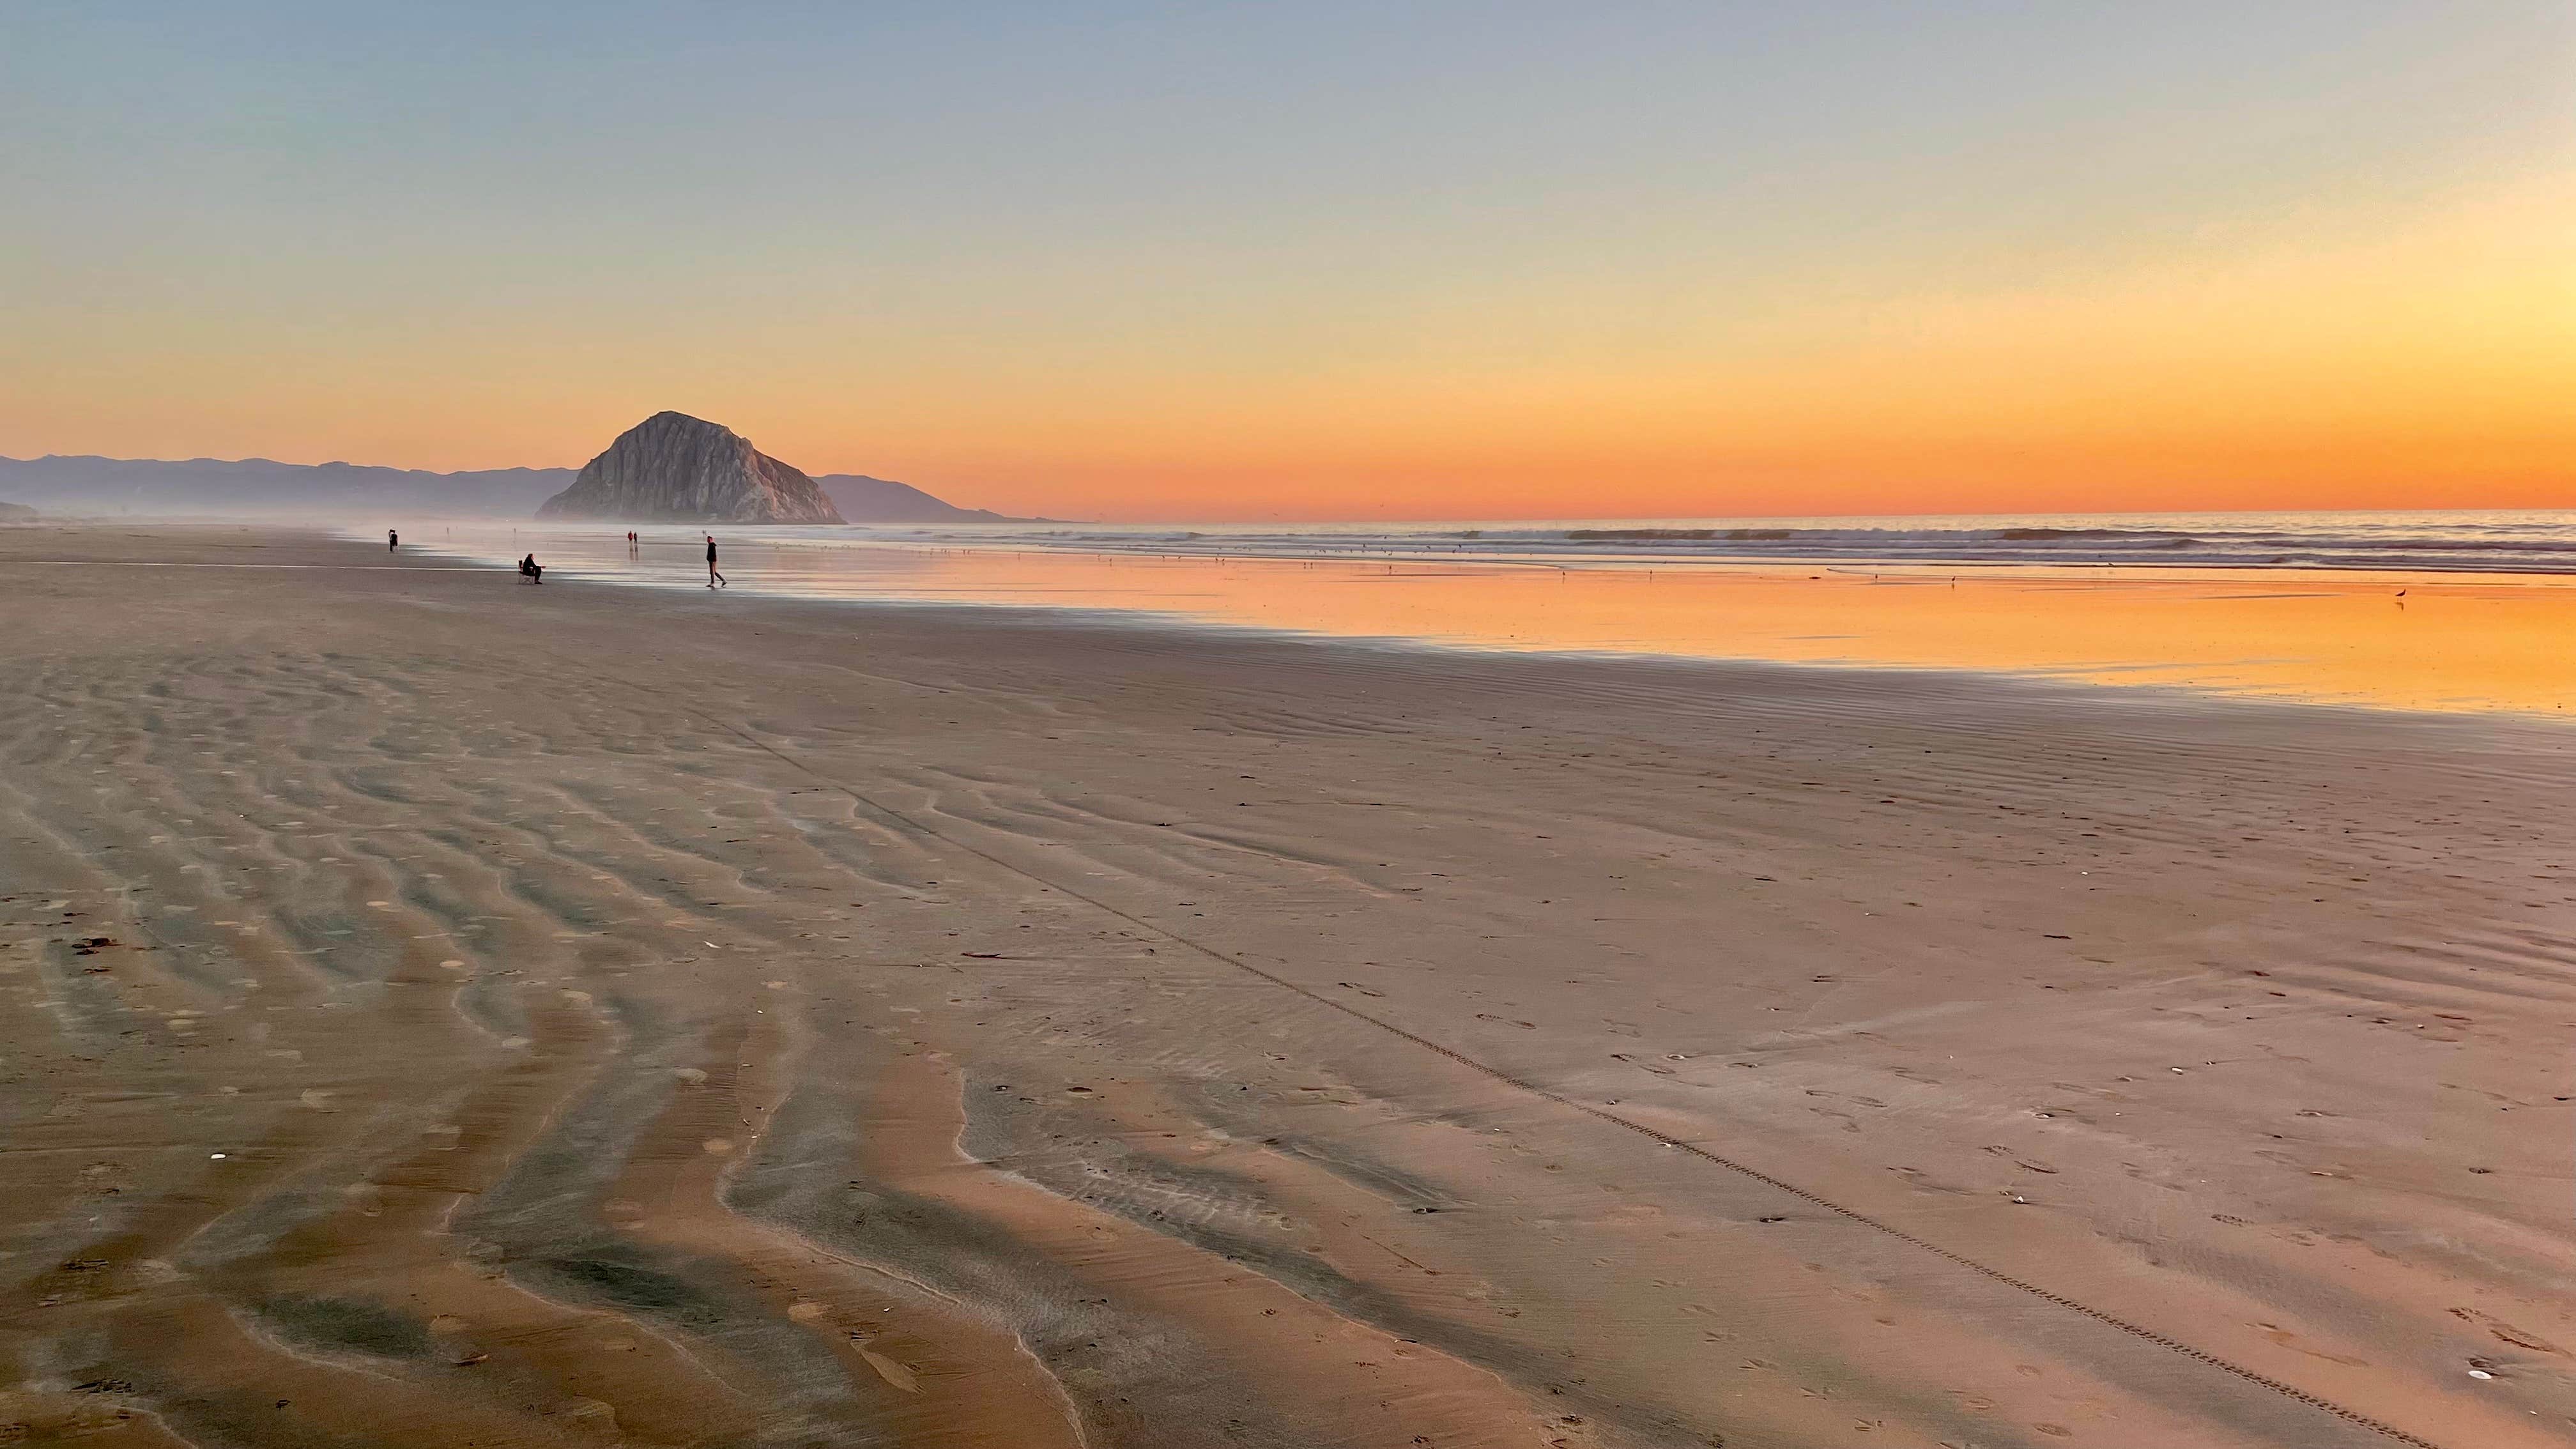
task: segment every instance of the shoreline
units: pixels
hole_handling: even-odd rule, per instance
[[[1930,670],[2012,679],[2413,711],[2561,719],[2576,693],[2576,589],[2533,576],[2363,577],[2326,570],[2184,570],[2148,577],[2010,564],[1924,573],[1810,567],[1691,565],[1679,569],[1531,566],[1480,560],[1437,564],[1245,557],[1149,556],[1008,548],[933,549],[762,536],[728,535],[745,594],[868,604],[1043,608],[1059,617],[1440,649],[1583,658],[1661,658],[1887,671]],[[703,577],[671,563],[669,540],[526,531],[510,538],[509,560],[534,543],[567,581],[690,592]],[[472,537],[422,545],[477,562],[505,557]]]
[[[2444,1447],[2557,1443],[2575,1422],[2566,1107],[2554,1102],[2576,939],[2575,752],[2554,725],[1819,667],[1435,650],[680,593],[515,590],[475,569],[360,567],[368,546],[259,532],[276,572],[171,570],[165,586],[26,567],[16,531],[0,533],[0,581],[28,612],[0,646],[25,689],[0,706],[0,984],[9,990],[5,1142],[29,1176],[0,1223],[18,1309],[0,1317],[13,1414],[64,1426],[119,1409],[190,1435],[344,1434],[389,1415],[417,1440],[622,1429],[658,1442],[705,1422],[832,1443],[916,1431],[967,1444],[1464,1443],[2389,1443],[2301,1394]],[[233,544],[105,529],[181,563]]]

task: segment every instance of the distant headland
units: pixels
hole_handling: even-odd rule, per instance
[[[572,484],[539,506],[537,518],[642,522],[687,521],[744,524],[844,523],[844,517],[808,474],[764,454],[730,428],[674,411],[659,412],[622,434],[583,468]]]
[[[406,513],[418,516],[527,518],[567,494],[630,439],[668,417],[742,441],[729,430],[679,413],[663,413],[630,430],[586,468],[515,468],[444,473],[338,462],[306,466],[263,459],[128,460],[93,456],[48,456],[24,460],[0,457],[0,496],[61,516],[138,515],[310,515],[327,512]],[[857,474],[806,475],[787,468],[820,494],[827,517],[765,520],[901,524],[1026,521],[984,509],[957,506],[909,484]],[[595,516],[653,521],[754,522],[730,516],[668,513]],[[786,469],[744,444],[753,456]],[[594,516],[556,511],[554,517]]]

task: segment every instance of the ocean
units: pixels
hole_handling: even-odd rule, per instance
[[[1488,523],[1207,525],[1059,524],[870,528],[873,539],[929,544],[1278,558],[1449,559],[1601,565],[1809,562],[1857,565],[2014,565],[2269,568],[2543,574],[2576,572],[2576,510],[2539,511],[2333,512],[1606,520]]]

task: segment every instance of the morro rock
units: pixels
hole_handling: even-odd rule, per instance
[[[666,410],[629,429],[583,468],[572,485],[540,505],[537,518],[659,522],[784,523],[840,523],[844,521],[829,497],[805,473],[757,451],[748,440],[721,425]]]

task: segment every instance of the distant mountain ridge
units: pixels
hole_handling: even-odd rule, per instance
[[[950,504],[912,485],[863,475],[816,475],[813,481],[831,497],[846,521],[878,523],[998,522],[1047,521],[1015,518],[985,509],[968,508]]]
[[[528,518],[544,501],[574,483],[578,469],[558,467],[437,472],[337,462],[306,466],[265,459],[128,460],[85,455],[52,455],[31,459],[0,458],[0,496],[54,516],[145,515],[313,514],[319,512],[408,513],[419,516]],[[1017,521],[986,510],[957,507],[909,485],[857,475],[824,475],[812,480],[832,497],[843,520],[856,523],[900,523]]]
[[[124,460],[101,457],[53,455],[30,460],[0,458],[0,492],[55,514],[89,515],[120,512],[164,514],[299,512],[322,508],[436,511],[461,516],[504,513],[521,517],[576,476],[570,468],[521,468],[443,473],[336,462],[304,466],[265,459]]]

